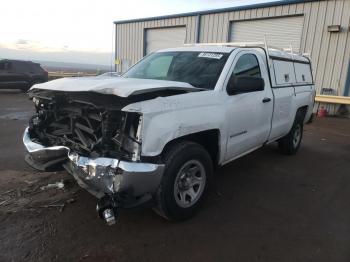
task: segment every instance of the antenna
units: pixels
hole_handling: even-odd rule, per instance
[[[293,50],[292,43],[290,43],[290,53],[293,59]]]
[[[267,63],[269,68],[272,68],[271,61],[270,57],[269,52],[267,41],[266,34],[264,34],[264,42],[267,58]]]

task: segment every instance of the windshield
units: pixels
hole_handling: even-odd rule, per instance
[[[160,53],[155,53],[148,56],[142,60],[123,75],[123,77],[132,78],[166,80],[184,82],[188,83],[197,88],[214,89],[214,88],[229,55],[228,53],[204,52],[158,52]]]

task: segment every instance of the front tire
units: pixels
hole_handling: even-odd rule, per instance
[[[182,221],[193,217],[198,211],[206,197],[213,172],[213,165],[211,157],[205,149],[200,145],[196,143],[188,141],[184,141],[170,147],[166,152],[164,156],[165,170],[161,184],[156,195],[157,205],[155,212],[169,220],[178,221]]]
[[[299,111],[298,111],[295,118],[293,125],[289,133],[278,141],[279,148],[282,154],[291,155],[296,154],[300,146],[302,140],[303,132],[303,122],[304,118],[303,114]]]

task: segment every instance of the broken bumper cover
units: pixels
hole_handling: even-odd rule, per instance
[[[153,194],[157,189],[160,184],[165,165],[160,164],[133,162],[123,161],[118,159],[106,158],[90,158],[81,156],[71,151],[68,147],[60,146],[46,147],[31,140],[28,127],[23,134],[23,142],[28,153],[26,160],[29,164],[35,168],[42,170],[46,163],[55,164],[61,162],[68,172],[72,174],[80,186],[84,188],[92,194],[99,198],[103,197],[106,194],[111,194],[125,192],[135,197],[142,196],[146,194]]]

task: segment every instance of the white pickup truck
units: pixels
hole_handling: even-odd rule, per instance
[[[62,166],[73,175],[80,185],[99,198],[97,208],[98,214],[110,224],[114,223],[120,208],[128,208],[151,203],[158,214],[168,219],[177,221],[189,218],[197,212],[208,192],[215,168],[225,164],[267,144],[277,141],[282,152],[291,155],[297,152],[302,139],[303,125],[311,118],[315,94],[310,61],[305,57],[259,46],[238,46],[229,44],[219,46],[203,45],[175,48],[158,51],[145,57],[120,77],[90,77],[74,79],[61,79],[33,86],[29,92],[37,112],[31,119],[23,137],[24,144],[27,150],[26,161],[32,166],[40,170],[50,170]]]

